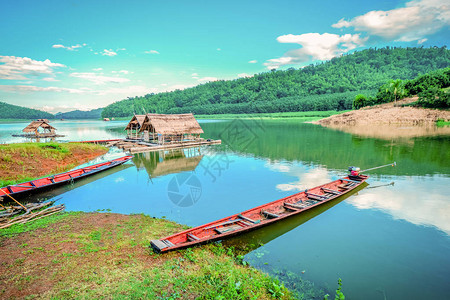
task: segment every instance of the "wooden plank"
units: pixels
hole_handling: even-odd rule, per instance
[[[226,233],[227,232],[234,231],[238,229],[242,228],[242,227],[236,224],[236,225],[229,226],[221,228],[215,228],[215,231],[219,233],[220,234]]]
[[[244,216],[241,214],[239,214],[238,217],[245,220],[253,223],[256,224],[260,222],[260,220],[254,220]]]
[[[272,213],[269,212],[264,210],[261,210],[261,214],[267,218],[271,219],[272,218],[278,218],[279,216],[279,215]]]
[[[191,241],[194,241],[199,240],[201,239],[196,236],[190,233],[187,234],[187,239]]]
[[[342,192],[336,190],[325,188],[321,188],[324,192],[331,193],[337,195],[341,194]]]

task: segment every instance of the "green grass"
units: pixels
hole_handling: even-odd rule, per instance
[[[35,230],[39,228],[44,228],[50,225],[58,222],[70,216],[76,216],[80,214],[80,212],[63,212],[54,214],[47,217],[23,224],[16,224],[8,228],[0,229],[0,238],[10,238],[15,236],[19,234]]]
[[[161,254],[156,254],[148,248],[150,241],[182,230],[187,227],[172,222],[143,215],[133,215],[127,216],[108,213],[62,213],[24,225],[14,225],[6,231],[1,230],[0,243],[8,253],[8,259],[4,260],[3,287],[0,291],[0,295],[14,295],[20,292],[21,298],[63,299],[68,298],[91,299],[251,299],[294,299],[293,294],[276,279],[245,264],[233,252],[233,248],[227,248],[219,243]],[[38,287],[40,291],[38,295],[33,293]]]
[[[441,119],[440,119],[436,121],[436,126],[440,127],[449,126],[450,126],[450,121],[445,121]]]
[[[0,187],[12,184],[15,184],[32,180],[37,178],[32,174],[35,174],[32,168],[48,160],[54,160],[63,162],[65,158],[71,156],[75,150],[84,153],[101,150],[107,150],[107,148],[103,146],[83,143],[60,143],[51,142],[47,143],[17,143],[0,145]],[[17,174],[13,177],[9,176],[9,177],[2,176],[1,170],[15,170],[19,165],[22,170],[21,174]],[[72,164],[67,165],[63,163],[64,164],[51,172],[53,173],[44,175],[46,176],[72,169],[76,165]],[[28,160],[28,164],[24,164],[24,160]]]

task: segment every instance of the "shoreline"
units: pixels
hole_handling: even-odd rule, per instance
[[[108,297],[132,295],[137,298],[177,297],[188,298],[208,298],[224,297],[228,299],[240,298],[277,299],[295,299],[294,295],[276,279],[244,263],[241,257],[234,254],[232,250],[218,243],[162,254],[155,254],[149,249],[150,240],[185,229],[185,226],[166,220],[143,215],[126,215],[110,213],[102,213],[64,212],[23,225],[15,225],[5,230],[0,230],[0,256],[5,258],[0,267],[2,287],[0,296],[5,298],[38,296],[45,299],[82,297],[89,298]]]
[[[0,160],[2,163],[2,173],[0,177],[0,187],[12,184],[15,184],[67,171],[78,165],[85,163],[95,158],[108,152],[108,148],[102,146],[79,143],[60,143],[50,142],[48,143],[17,143],[0,145]]]

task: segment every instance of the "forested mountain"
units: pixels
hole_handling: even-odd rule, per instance
[[[347,109],[351,109],[353,100],[356,94],[363,93],[368,96],[375,95],[379,87],[392,79],[410,79],[433,70],[450,66],[450,51],[445,48],[397,48],[387,47],[379,49],[368,49],[339,57],[334,58],[329,61],[299,69],[291,68],[287,70],[265,72],[250,78],[243,78],[232,80],[211,82],[188,89],[156,94],[148,94],[142,97],[136,97],[116,102],[103,109],[102,117],[127,117],[137,113],[178,113],[191,112],[199,114],[240,113]]]
[[[99,108],[92,110],[88,111],[84,111],[78,110],[62,113],[57,113],[55,114],[55,118],[62,119],[97,119],[101,118],[101,115],[103,108]]]
[[[41,118],[46,119],[50,119],[54,117],[52,114],[42,111],[34,109],[27,108],[6,103],[0,101],[0,119],[39,119]]]

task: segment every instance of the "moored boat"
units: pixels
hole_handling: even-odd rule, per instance
[[[130,160],[133,156],[125,156],[116,159],[101,163],[96,164],[81,168],[58,174],[37,179],[19,184],[11,185],[1,188],[0,189],[0,197],[15,196],[20,196],[50,188],[57,185],[73,182],[75,180],[103,171],[122,164]]]
[[[367,180],[368,176],[364,175],[358,176],[346,177],[298,193],[245,211],[216,221],[186,230],[158,240],[151,240],[151,246],[155,252],[162,253],[174,250],[193,246],[227,238],[236,235],[265,226],[303,212],[323,204],[346,194],[355,189]]]

